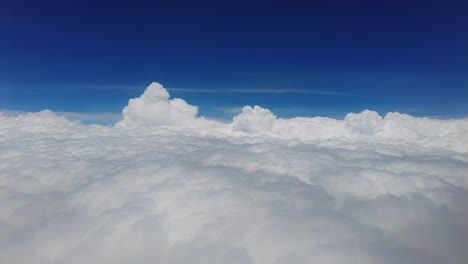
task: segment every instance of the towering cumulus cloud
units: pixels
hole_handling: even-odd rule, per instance
[[[172,99],[160,84],[152,83],[140,98],[131,99],[123,111],[124,119],[113,126],[84,125],[70,121],[50,111],[7,117],[0,114],[0,263],[143,263],[224,263],[269,264],[292,263],[454,263],[467,263],[468,253],[468,119],[442,120],[413,117],[397,113],[389,113],[383,117],[372,111],[346,115],[344,121],[320,117],[280,119],[267,109],[247,106],[230,124],[197,117],[197,108],[180,99]]]
[[[129,100],[129,104],[123,110],[124,119],[118,123],[118,126],[127,127],[133,127],[139,125],[151,125],[162,126],[167,125],[171,126],[178,125],[189,125],[194,122],[198,109],[196,106],[189,105],[182,99],[177,98],[170,100],[168,91],[159,83],[154,82],[149,85],[143,94],[139,98],[131,99]]]

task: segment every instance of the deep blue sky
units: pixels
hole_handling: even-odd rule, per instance
[[[199,107],[202,115],[223,118],[230,117],[230,109],[249,104],[256,104],[269,108],[281,117],[318,115],[341,117],[347,112],[374,109],[383,114],[389,111],[398,111],[420,116],[459,117],[468,115],[468,1],[311,1],[305,2],[283,1],[131,1],[36,1],[0,0],[0,109],[35,111],[47,108],[56,111],[85,112],[119,112],[131,97],[138,96],[151,81],[159,81],[176,97],[180,97]]]

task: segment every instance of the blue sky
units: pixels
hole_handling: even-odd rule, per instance
[[[180,97],[199,107],[201,115],[223,119],[230,118],[241,106],[257,104],[270,109],[280,117],[317,116],[343,117],[345,113],[373,109],[383,114],[389,111],[398,111],[417,116],[463,117],[468,115],[468,1],[462,1],[306,1],[302,2],[288,1],[148,1],[29,1],[5,0],[0,2],[0,110],[38,111],[46,108],[60,112],[97,113],[118,113],[126,105],[129,98],[138,96],[150,82],[157,81],[167,87],[173,97]]]

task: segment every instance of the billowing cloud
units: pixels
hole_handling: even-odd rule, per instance
[[[153,82],[139,98],[130,99],[128,105],[123,110],[124,119],[116,125],[124,127],[140,125],[154,125],[159,126],[170,125],[189,125],[194,122],[198,109],[197,107],[187,104],[187,102],[179,98],[169,100],[169,94],[165,88],[159,83]]]
[[[372,111],[347,115],[343,121],[321,117],[282,119],[262,107],[245,107],[232,123],[222,123],[197,117],[197,108],[180,99],[170,99],[166,90],[158,84],[152,84],[140,98],[132,99],[123,111],[124,119],[115,126],[82,125],[49,111],[9,117],[0,114],[0,263],[277,263],[465,263],[468,255],[468,119],[440,120],[414,117],[397,113],[389,113],[383,117]]]
[[[348,142],[372,142],[396,145],[413,143],[419,146],[436,147],[466,152],[468,148],[468,119],[450,120],[441,120],[425,118],[416,118],[408,115],[397,113],[388,113],[385,117],[381,117],[377,112],[366,110],[357,114],[351,113],[347,114],[344,120],[339,120],[321,117],[307,118],[301,117],[289,119],[279,119],[269,110],[258,106],[252,107],[246,106],[238,116],[234,117],[230,127],[233,132],[243,132],[250,134],[288,139],[315,140],[344,140]]]

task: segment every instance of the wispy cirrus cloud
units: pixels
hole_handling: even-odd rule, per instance
[[[146,87],[143,85],[130,85],[112,84],[79,84],[81,85],[77,85],[76,88],[86,89],[105,90],[142,90]]]
[[[221,94],[228,93],[251,94],[305,94],[316,95],[339,96],[352,96],[345,93],[330,91],[311,89],[283,88],[192,88],[168,87],[167,90],[171,92],[178,93],[202,93]],[[102,84],[85,84],[77,86],[80,88],[89,89],[112,90],[144,90],[145,86],[141,85],[124,85]]]
[[[342,93],[330,91],[307,89],[282,88],[281,89],[271,88],[264,89],[262,88],[255,88],[251,89],[247,88],[233,88],[219,89],[197,88],[168,88],[168,90],[172,92],[195,93],[243,93],[247,94],[250,93],[273,94],[314,94],[318,95],[341,96],[349,96],[349,95]]]

